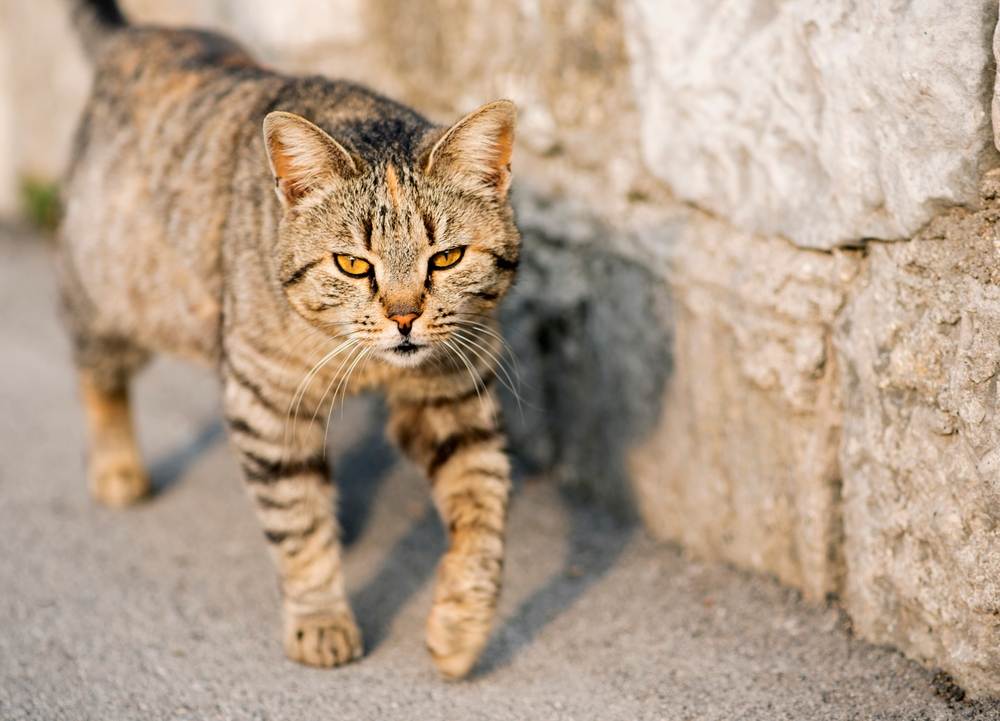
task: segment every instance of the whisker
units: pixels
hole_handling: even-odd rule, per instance
[[[489,320],[496,321],[494,316],[484,314],[457,312],[453,315],[461,317],[445,325],[457,324],[473,326],[492,336],[501,342],[516,362],[516,354],[513,349],[502,335],[493,327],[485,323],[475,320],[469,320],[469,318],[481,318]]]
[[[286,416],[286,423],[285,440],[286,452],[290,450],[288,442],[288,437],[291,427],[297,427],[298,417],[302,402],[310,384],[322,367],[339,354],[350,348],[354,347],[362,341],[351,333],[360,333],[356,331],[344,334],[347,339],[322,357],[310,370],[299,384],[289,406]]]
[[[310,346],[308,351],[309,355],[326,343],[349,334],[340,334],[332,337],[313,327],[307,327],[306,334],[298,339],[286,353],[283,361],[280,366],[280,375],[283,377],[290,363],[297,360],[301,360],[302,356],[292,352],[299,350],[304,342],[311,340],[315,341]],[[287,454],[289,450],[288,437],[290,416],[292,405],[291,402],[285,416],[285,428],[283,446],[283,453]]]
[[[342,371],[352,359],[355,351],[362,345],[361,339],[356,339],[356,341],[351,347],[351,351],[341,362],[334,373],[333,377],[326,387],[318,403],[310,420],[310,423],[314,423],[331,389],[337,381]],[[336,398],[336,392],[334,395],[334,403]]]
[[[360,360],[367,355],[368,348],[362,348],[361,352],[354,357],[338,383],[331,402],[330,416],[336,408],[337,399],[341,394],[343,388],[344,401],[346,402],[346,395],[350,376]]]
[[[517,356],[513,349],[505,339],[492,328],[482,323],[460,319],[454,324],[471,328],[475,328],[491,336],[501,343],[504,350],[510,357],[513,364],[512,370],[517,378],[519,384],[521,383],[520,370]]]
[[[341,418],[343,418],[343,410],[347,392],[350,378],[355,368],[361,360],[366,358],[371,352],[371,347],[365,347],[352,364],[342,382],[338,386],[334,394],[330,409],[328,413],[327,421],[324,433],[324,450],[327,446],[327,440],[330,424],[336,405],[337,394],[340,392],[341,384],[343,384],[343,394],[341,408]]]
[[[480,385],[485,386],[482,377],[460,349],[452,343],[451,339],[446,339],[442,342],[456,353],[457,357],[464,363],[469,372],[470,376],[473,381],[477,396],[481,406],[485,410],[487,409],[480,390]],[[492,413],[494,423],[496,423],[496,409],[494,408]]]
[[[503,364],[502,360],[491,351],[465,335],[456,329],[454,333],[456,340],[461,343],[474,354],[489,365],[495,364],[496,368],[502,375],[498,376],[499,380],[513,395],[517,403],[522,423],[524,419],[522,399],[518,391],[514,386],[515,384],[509,373]]]
[[[442,369],[442,365],[440,361],[443,359],[447,360],[451,369],[461,373],[462,367],[457,364],[453,351],[445,346],[444,350],[448,352],[441,357],[433,357],[435,364],[438,369]],[[434,341],[443,343],[444,339],[446,339],[448,334],[442,333],[432,339]]]

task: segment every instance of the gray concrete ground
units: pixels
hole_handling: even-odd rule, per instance
[[[351,594],[370,649],[361,663],[339,670],[311,670],[284,660],[278,640],[278,598],[273,570],[219,424],[216,389],[209,374],[173,363],[159,362],[139,381],[138,408],[142,438],[158,489],[157,497],[133,510],[112,513],[89,502],[82,474],[82,429],[65,342],[56,321],[52,275],[46,246],[29,235],[0,230],[0,521],[0,718],[7,719],[548,719],[998,719],[1000,704],[968,704],[944,681],[891,651],[856,641],[838,610],[808,605],[770,580],[691,560],[592,509],[574,507],[544,482],[521,483],[512,509],[506,587],[495,635],[473,679],[453,685],[438,681],[422,648],[422,629],[434,565],[444,542],[418,477],[382,441],[377,406],[355,401],[333,419],[337,465],[345,490],[349,541],[346,563]]]

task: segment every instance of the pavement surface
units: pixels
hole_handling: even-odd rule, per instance
[[[338,670],[312,670],[284,660],[279,641],[279,602],[274,572],[219,422],[218,395],[211,374],[167,361],[156,363],[137,383],[138,422],[158,494],[134,509],[118,512],[99,508],[88,499],[83,474],[83,433],[66,343],[56,318],[51,261],[46,243],[29,234],[0,229],[0,539],[0,719],[109,720],[515,719],[690,720],[781,719],[1000,719],[1000,704],[967,702],[947,680],[891,651],[860,642],[836,607],[810,605],[771,580],[718,565],[697,562],[596,510],[571,504],[546,482],[521,481],[512,507],[506,585],[494,636],[472,679],[455,684],[438,680],[423,648],[423,623],[430,601],[430,581],[444,542],[420,477],[383,442],[378,404],[354,400],[333,421],[334,457],[344,489],[348,584],[369,652],[361,662]]]

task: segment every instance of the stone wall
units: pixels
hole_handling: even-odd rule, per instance
[[[1000,419],[996,410],[1000,354],[1000,173],[992,171],[983,182],[984,208],[977,212],[954,210],[937,217],[908,243],[870,244],[864,272],[835,326],[834,341],[843,370],[844,432],[840,446],[847,573],[843,598],[857,630],[868,638],[901,647],[917,657],[952,668],[972,690],[998,693],[1000,673]]]
[[[989,104],[993,83],[990,47],[997,11],[993,0],[916,0],[904,3],[831,0],[674,0],[666,6],[658,0],[623,2],[639,108],[644,161],[679,195],[747,230],[782,235],[801,247],[827,248],[856,244],[861,238],[901,238],[909,236],[941,210],[952,205],[976,203],[979,172],[998,159],[991,141]]]
[[[637,508],[653,532],[703,555],[775,575],[810,598],[839,597],[861,635],[949,672],[973,695],[1000,695],[1000,456],[995,399],[1000,353],[1000,202],[989,107],[995,79],[990,43],[998,19],[995,0],[854,3],[847,0],[527,0],[419,0],[285,0],[131,0],[124,5],[135,19],[203,24],[236,34],[267,62],[290,71],[320,72],[364,81],[444,122],[494,97],[512,97],[521,107],[514,196],[525,237],[524,271],[503,316],[517,359],[521,403],[507,395],[507,417],[523,466],[622,509]],[[18,174],[56,177],[88,76],[57,0],[0,0],[0,146],[9,162],[0,165],[0,211],[12,209]]]
[[[701,553],[774,574],[817,600],[839,589],[843,570],[840,499],[841,487],[837,450],[842,420],[838,360],[833,348],[831,324],[842,309],[859,264],[855,254],[799,251],[786,241],[736,231],[720,221],[697,214],[681,238],[668,276],[674,301],[674,375],[662,402],[660,421],[655,431],[632,451],[631,461],[642,514],[654,531]]]

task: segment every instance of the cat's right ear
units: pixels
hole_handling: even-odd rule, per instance
[[[276,111],[268,114],[263,121],[263,134],[270,168],[275,181],[275,190],[284,208],[288,210],[309,194],[340,179],[356,176],[359,171],[358,163],[346,149],[319,127],[299,116],[288,112]]]

